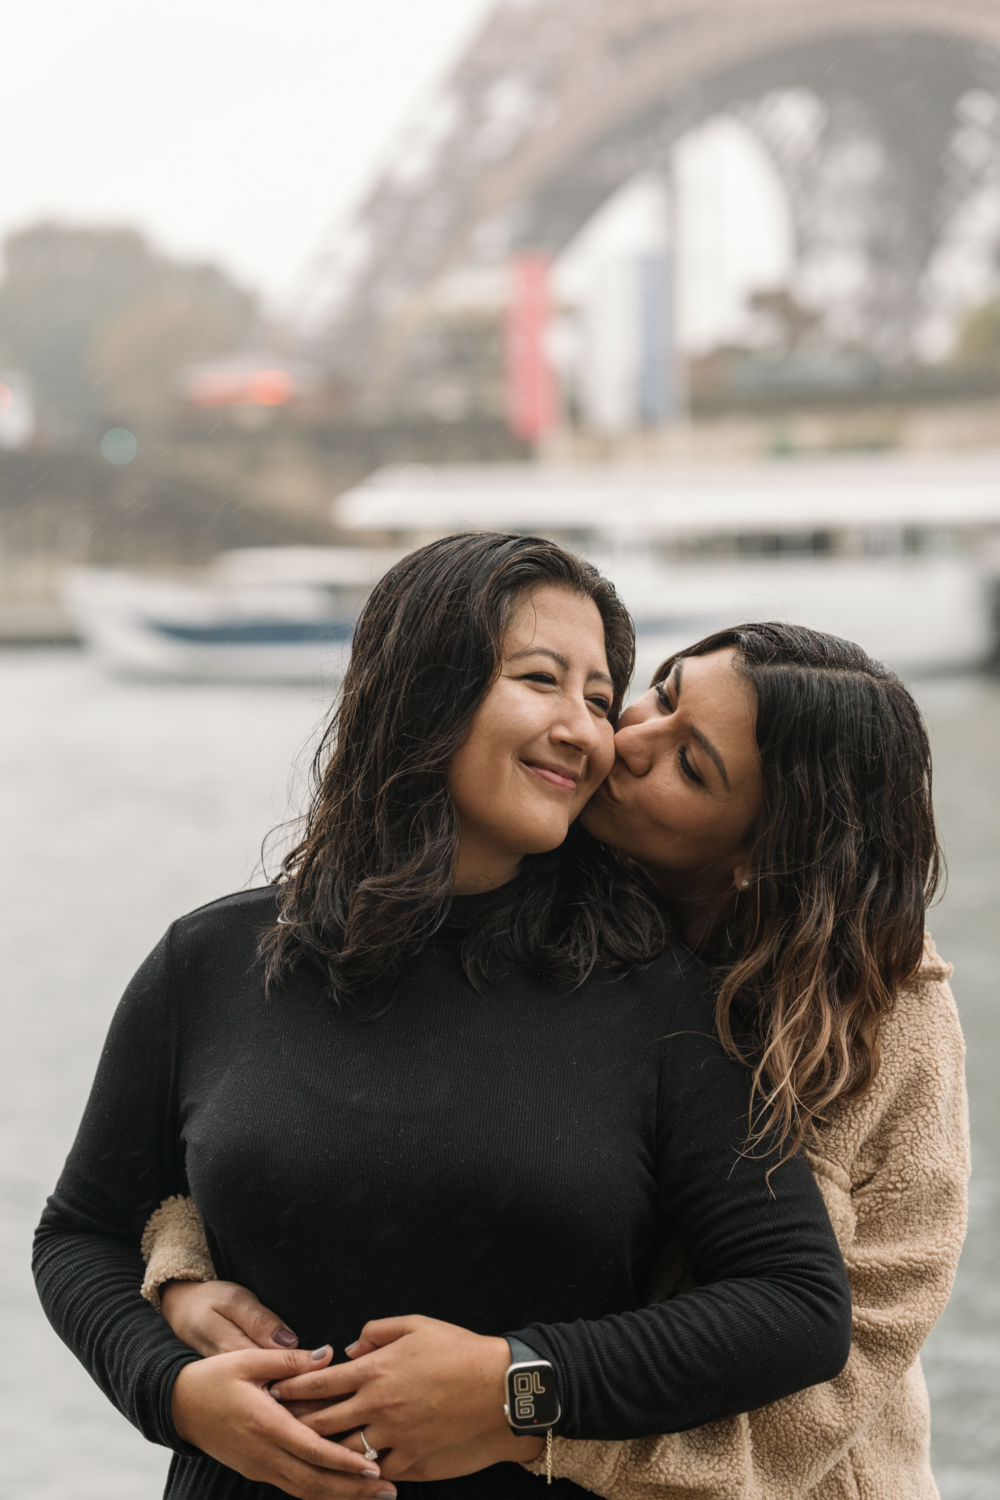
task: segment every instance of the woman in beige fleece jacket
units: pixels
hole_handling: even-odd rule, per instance
[[[804,1132],[809,1159],[824,1195],[849,1270],[854,1308],[854,1336],[849,1362],[840,1377],[766,1408],[691,1431],[624,1442],[554,1441],[553,1472],[612,1500],[849,1500],[928,1500],[937,1494],[929,1464],[929,1412],[917,1354],[948,1298],[964,1233],[968,1150],[962,1040],[945,966],[927,937],[918,968],[878,1009],[878,1026],[865,1031],[865,1010],[856,1015],[853,1052],[838,1057],[828,1038],[827,1075],[810,1075],[772,1032],[762,1031],[758,1063],[771,1043],[770,1060],[760,1074],[764,1093],[775,1073],[775,1056],[798,1081],[789,1125]],[[711,955],[721,952],[719,933],[727,923],[729,973],[744,965],[752,944],[734,942],[732,912],[705,883],[692,897],[691,839],[700,839],[701,868],[721,864],[738,890],[762,886],[762,838],[734,842],[717,798],[698,818],[688,819],[663,778],[693,730],[697,744],[727,679],[703,671],[733,649],[759,671],[751,675],[759,698],[768,692],[759,646],[746,629],[700,643],[680,660],[689,669],[683,696],[677,659],[665,664],[653,689],[621,721],[620,773],[611,777],[611,796],[587,818],[592,830],[642,860],[687,934]],[[143,1246],[149,1258],[146,1293],[155,1302],[159,1285],[174,1279],[167,1311],[176,1331],[207,1353],[248,1342],[247,1334],[271,1348],[288,1340],[287,1331],[244,1290],[224,1284],[186,1290],[176,1283],[215,1276],[193,1204],[177,1199],[155,1214]],[[869,791],[876,801],[890,789],[903,804],[917,795],[900,760],[889,757]],[[768,726],[761,706],[755,730],[766,786],[769,769]],[[817,755],[816,725],[818,709],[801,733],[800,759]],[[656,1297],[683,1289],[683,1269],[665,1270]],[[921,890],[934,879],[932,839],[918,881]],[[867,1061],[855,1041],[859,1032],[873,1045]],[[780,1110],[784,1101],[772,1085],[767,1102]],[[719,1020],[725,1036],[729,1011],[722,1007]],[[772,666],[781,642],[769,641]],[[793,766],[769,767],[788,778]],[[842,913],[829,913],[833,934]],[[842,724],[840,734],[865,732]],[[511,1455],[483,1455],[486,1463]],[[671,871],[685,880],[672,887]]]

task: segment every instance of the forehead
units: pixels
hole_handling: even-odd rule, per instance
[[[542,585],[524,593],[515,604],[505,637],[504,646],[506,652],[523,650],[533,644],[558,648],[564,653],[569,646],[575,647],[575,654],[599,652],[603,659],[605,646],[603,621],[594,601],[567,588],[554,585]]]
[[[678,664],[681,670],[681,688],[679,706],[693,724],[719,743],[725,742],[727,761],[734,755],[756,762],[757,756],[755,737],[756,696],[750,680],[735,667],[735,649],[729,647],[706,656],[683,658]]]

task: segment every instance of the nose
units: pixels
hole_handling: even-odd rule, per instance
[[[619,727],[615,737],[615,749],[616,757],[623,762],[631,773],[637,777],[645,776],[652,768],[656,757],[656,735],[651,730],[649,720],[641,720]]]
[[[552,731],[553,739],[588,756],[595,754],[603,744],[606,721],[596,717],[582,694],[565,699],[562,712]]]

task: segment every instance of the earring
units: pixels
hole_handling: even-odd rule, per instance
[[[751,883],[750,878],[744,878],[740,883],[740,889],[744,891],[750,889]]]

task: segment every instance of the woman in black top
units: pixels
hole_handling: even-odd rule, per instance
[[[585,564],[536,538],[452,538],[409,556],[379,584],[363,614],[306,833],[277,888],[228,898],[177,922],[133,980],[113,1024],[80,1132],[38,1232],[35,1275],[49,1318],[106,1391],[147,1436],[174,1448],[169,1497],[325,1496],[391,1494],[447,1411],[449,1451],[502,1440],[506,1335],[520,1338],[555,1365],[565,1437],[620,1438],[692,1427],[832,1377],[846,1358],[851,1329],[844,1271],[822,1203],[804,1162],[745,1155],[751,1080],[713,1039],[711,997],[699,966],[667,947],[660,911],[643,883],[570,823],[611,766],[613,726],[631,670],[631,626],[612,589]],[[278,1310],[320,1354],[243,1352],[199,1360],[140,1297],[139,1231],[161,1199],[190,1192],[200,1209],[216,1268]],[[503,1462],[471,1477],[432,1482],[427,1496],[515,1496],[536,1481]],[[666,1304],[643,1306],[659,1250],[669,1236],[679,1238],[696,1287]],[[413,1314],[402,1337],[348,1364],[329,1364],[371,1317]],[[308,1369],[322,1408],[302,1422],[270,1398],[269,1385]],[[381,1469],[326,1436],[356,1429],[390,1456]]]

